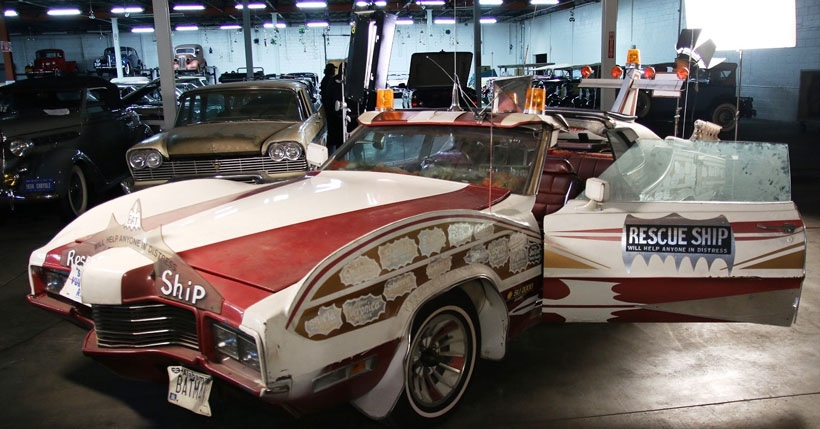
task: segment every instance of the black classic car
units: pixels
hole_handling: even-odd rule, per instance
[[[452,103],[452,96],[454,69],[460,83],[462,96],[459,97],[459,103],[462,108],[468,108],[478,99],[473,89],[466,86],[472,63],[472,53],[468,52],[442,52],[426,52],[414,53],[411,57],[411,61],[408,80],[403,95],[403,107],[422,108],[432,108],[449,107]]]
[[[140,73],[143,67],[142,62],[136,50],[130,47],[120,47],[121,53],[121,64],[123,75],[128,76]],[[94,65],[97,75],[101,76],[104,74],[116,74],[116,60],[114,47],[109,47],[104,50],[103,55],[94,61]]]
[[[94,197],[118,185],[129,173],[123,160],[127,148],[150,135],[150,129],[142,123],[138,115],[125,107],[115,86],[106,80],[94,77],[48,77],[41,79],[25,80],[0,88],[0,132],[2,136],[2,156],[3,182],[0,186],[0,211],[6,213],[20,203],[54,200],[58,201],[61,214],[66,218],[73,218],[91,206]]]

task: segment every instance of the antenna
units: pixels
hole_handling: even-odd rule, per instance
[[[457,111],[462,110],[457,102],[457,94],[461,96],[461,98],[465,100],[472,105],[475,110],[479,110],[477,106],[464,92],[461,87],[459,79],[457,73],[454,72],[454,75],[450,75],[450,73],[443,67],[432,58],[429,55],[424,57],[434,64],[454,83],[453,98],[453,103],[449,110]],[[454,69],[458,66],[454,63]],[[457,106],[454,109],[453,105]]]

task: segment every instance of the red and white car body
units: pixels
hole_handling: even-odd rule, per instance
[[[503,359],[509,337],[538,322],[735,321],[789,325],[795,317],[804,273],[805,235],[801,219],[792,201],[729,202],[703,201],[650,201],[674,198],[676,190],[693,188],[692,198],[702,198],[719,185],[709,182],[727,170],[720,156],[693,152],[685,143],[660,141],[643,153],[645,164],[663,153],[674,185],[653,184],[629,202],[615,199],[623,189],[613,180],[590,179],[586,191],[592,200],[573,199],[555,214],[535,216],[547,153],[567,124],[560,115],[504,114],[479,120],[470,112],[369,112],[360,117],[361,126],[321,171],[282,183],[254,185],[211,179],[172,183],[130,194],[89,210],[30,256],[31,303],[90,324],[83,352],[129,375],[165,380],[167,367],[180,365],[227,382],[269,402],[303,413],[347,400],[373,419],[386,416],[401,399],[417,415],[436,418],[453,408],[466,387],[476,357]],[[494,165],[489,179],[477,173],[489,141]],[[399,161],[365,165],[367,157],[391,151]],[[641,165],[614,163],[611,169],[635,178]],[[222,333],[227,329],[243,344],[233,349]],[[425,152],[396,155],[411,146]]]

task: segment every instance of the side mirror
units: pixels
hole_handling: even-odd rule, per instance
[[[588,178],[585,186],[585,196],[590,199],[587,204],[581,208],[581,210],[588,211],[596,211],[600,210],[599,204],[608,201],[610,197],[610,186],[607,181],[596,178]]]
[[[328,147],[313,143],[309,143],[306,152],[306,156],[307,162],[309,166],[318,167],[322,165],[327,161],[328,157]]]

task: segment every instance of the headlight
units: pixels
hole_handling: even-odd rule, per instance
[[[285,144],[285,156],[288,160],[295,161],[301,156],[302,152],[302,147],[299,143],[293,142],[289,142]]]
[[[152,169],[159,167],[162,163],[163,159],[161,154],[157,151],[151,151],[146,153],[145,158],[145,162],[148,167]]]
[[[238,361],[260,372],[260,366],[258,350],[255,340],[250,336],[222,323],[214,322],[212,325],[213,342],[215,351],[220,354]]]
[[[42,270],[44,275],[43,278],[45,285],[46,290],[53,293],[57,294],[61,291],[65,284],[68,278],[69,273],[65,272],[46,269]]]
[[[136,151],[131,153],[128,160],[131,167],[136,170],[139,170],[144,168],[146,164],[145,156],[143,152]]]
[[[268,151],[268,155],[272,160],[277,162],[281,161],[285,159],[285,147],[280,143],[274,143],[269,146]]]
[[[19,157],[24,156],[34,145],[32,141],[28,140],[16,139],[11,141],[9,145],[9,149],[11,153]]]

